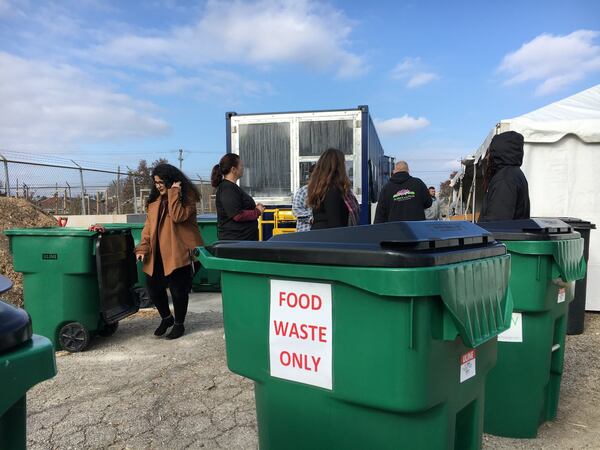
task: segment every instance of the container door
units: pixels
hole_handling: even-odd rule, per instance
[[[96,242],[96,260],[98,276],[101,316],[107,324],[114,323],[132,314],[136,313],[139,309],[139,299],[134,287],[137,282],[137,273],[133,239],[129,230],[115,230],[114,232],[110,232],[99,235]]]

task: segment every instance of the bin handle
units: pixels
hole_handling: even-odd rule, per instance
[[[462,263],[452,266],[440,273],[441,297],[447,312],[453,320],[455,327],[467,346],[474,348],[494,338],[499,334],[510,328],[513,306],[513,299],[508,285],[510,274],[510,257],[503,258],[485,259]],[[453,340],[455,336],[445,335],[445,339]]]

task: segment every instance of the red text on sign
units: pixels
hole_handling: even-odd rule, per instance
[[[279,306],[286,306],[290,308],[295,308],[316,310],[320,310],[322,306],[322,299],[317,295],[310,295],[303,293],[298,294],[293,292],[285,293],[287,292],[279,292]]]
[[[274,320],[274,324],[275,334],[278,336],[290,337],[302,340],[308,340],[316,342],[326,343],[327,341],[326,335],[327,331],[327,327],[307,324],[298,324],[291,322]]]
[[[461,356],[461,365],[466,363],[474,359],[475,359],[476,353],[475,355],[475,350],[470,350],[470,351],[466,353]]]
[[[280,361],[282,365],[287,367],[290,366],[296,368],[302,369],[311,372],[318,372],[318,368],[321,361],[321,357],[310,356],[305,354],[296,353],[294,352],[282,351],[280,354]]]

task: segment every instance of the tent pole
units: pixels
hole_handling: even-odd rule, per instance
[[[476,184],[477,176],[476,178],[477,172],[477,165],[478,164],[474,163],[473,186],[472,184],[473,192],[473,197],[472,218],[472,223],[475,223],[476,199]]]

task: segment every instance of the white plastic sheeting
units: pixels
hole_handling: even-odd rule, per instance
[[[559,141],[551,144],[526,142],[524,162],[522,168],[528,180],[531,203],[531,215],[542,217],[572,217],[579,218],[595,223],[600,229],[600,195],[598,185],[600,177],[600,142],[587,144],[574,135],[567,135]],[[590,256],[588,265],[586,309],[600,311],[600,232],[592,229],[590,243]]]
[[[523,170],[529,183],[532,216],[575,217],[595,223],[600,229],[600,84],[572,96],[516,118],[501,121],[489,134],[474,154],[476,163],[484,157],[492,137],[496,134],[507,131],[517,131],[525,137]],[[590,244],[590,257],[588,265],[586,310],[600,311],[600,230],[592,230]]]

